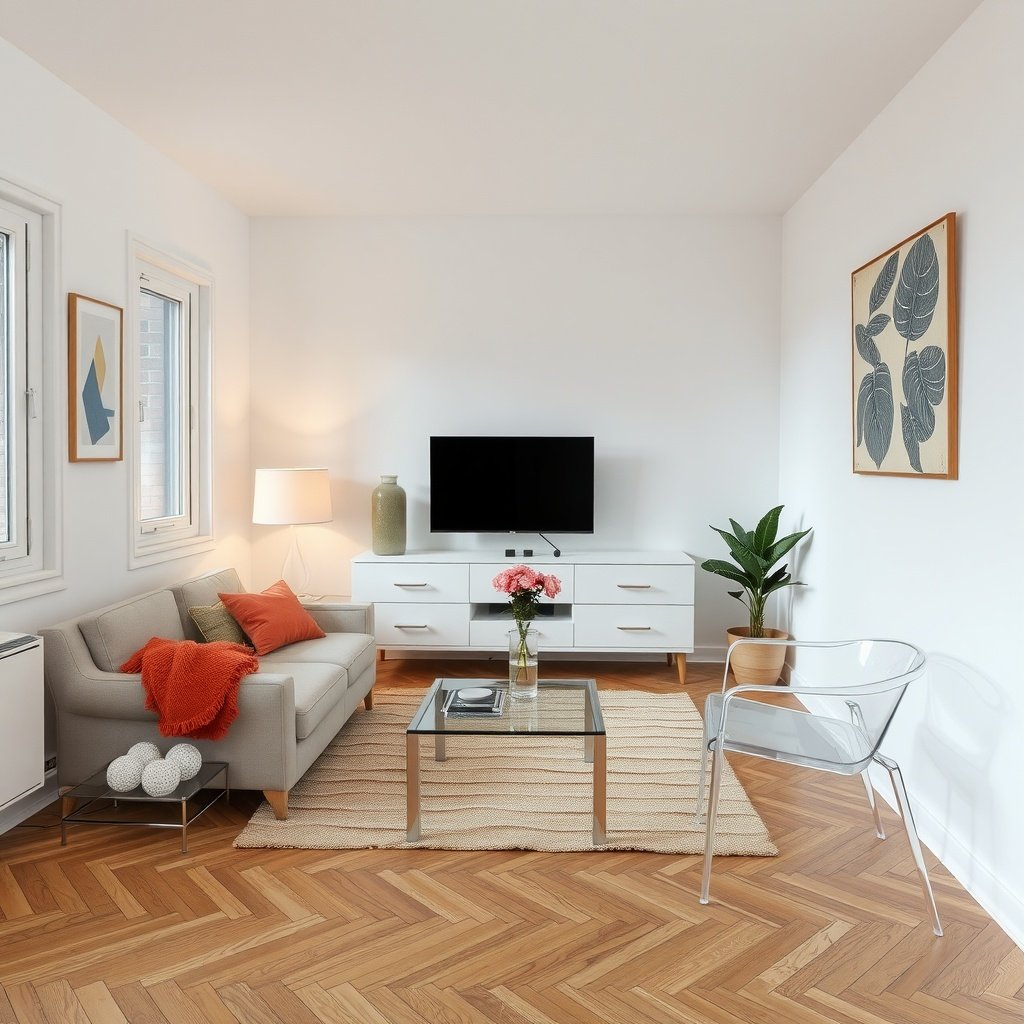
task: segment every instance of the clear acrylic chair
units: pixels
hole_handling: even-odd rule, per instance
[[[705,707],[704,735],[695,819],[701,821],[708,756],[711,760],[711,776],[706,823],[705,857],[700,902],[708,904],[718,803],[725,752],[739,753],[843,775],[862,775],[878,838],[885,838],[868,772],[872,762],[881,765],[889,774],[936,936],[943,933],[899,764],[878,751],[907,687],[923,675],[926,661],[923,651],[908,643],[890,640],[858,640],[826,642],[745,639],[734,642],[727,655],[722,692],[708,696]],[[728,685],[730,659],[737,646],[750,643],[787,646],[787,660],[791,667],[791,683],[786,687],[771,685]],[[804,707],[800,709],[748,698],[755,693],[795,695]]]

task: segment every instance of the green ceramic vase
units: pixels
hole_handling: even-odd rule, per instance
[[[403,555],[406,550],[406,539],[407,535],[406,516],[407,503],[405,490],[397,484],[397,475],[382,475],[380,484],[373,490],[371,499],[372,515],[372,550],[375,555]]]

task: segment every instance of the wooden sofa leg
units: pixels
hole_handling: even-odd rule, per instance
[[[288,791],[268,790],[264,790],[263,792],[275,815],[278,820],[286,820],[288,816]]]
[[[365,695],[363,699],[364,707],[367,711],[373,708],[373,689],[371,688]]]

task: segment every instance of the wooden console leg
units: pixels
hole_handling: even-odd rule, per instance
[[[364,707],[367,711],[373,708],[373,689],[371,688],[365,695],[363,699]]]
[[[286,820],[288,816],[288,791],[264,790],[263,792],[275,815],[278,820]]]
[[[674,657],[675,657],[677,672],[680,685],[685,685],[686,681],[686,654],[676,653]]]
[[[385,659],[385,651],[382,649],[378,649],[377,656],[377,660],[383,662]]]
[[[62,795],[61,800],[61,816],[66,817],[73,813],[77,805],[77,799],[72,797]]]

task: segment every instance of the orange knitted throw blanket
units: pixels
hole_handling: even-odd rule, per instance
[[[184,736],[216,740],[223,737],[238,714],[237,696],[241,680],[245,675],[258,671],[259,663],[252,650],[244,645],[228,642],[197,643],[193,641],[175,641],[154,637],[119,668],[122,673],[141,672],[147,708],[159,715],[159,730],[162,736]]]

